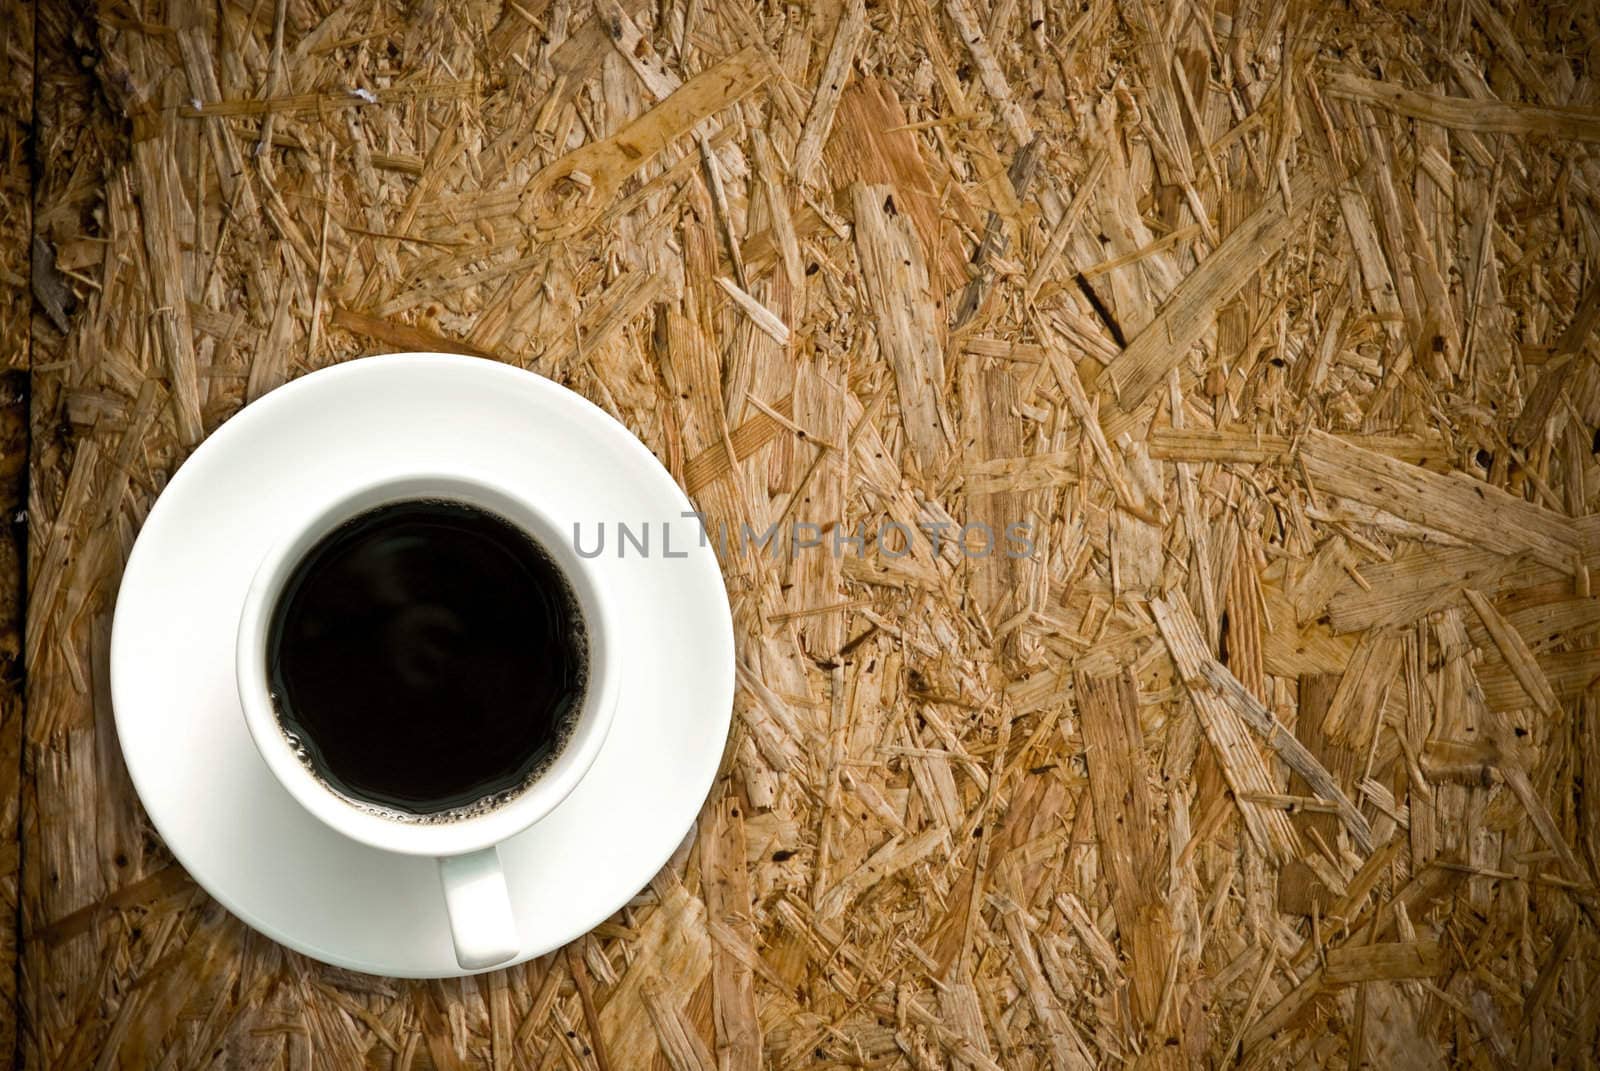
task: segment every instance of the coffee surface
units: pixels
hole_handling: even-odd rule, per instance
[[[384,505],[350,520],[316,544],[295,567],[275,606],[267,639],[270,684],[280,723],[316,774],[341,794],[407,817],[464,814],[535,779],[566,741],[586,684],[587,642],[581,612],[568,582],[549,555],[524,532],[492,513],[454,502],[419,500]]]

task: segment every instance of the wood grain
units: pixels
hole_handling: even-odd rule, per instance
[[[0,913],[0,1062],[32,1067],[589,1069],[1592,1066],[1600,1031],[1596,897],[1600,768],[1600,460],[1593,18],[1579,6],[1481,1],[1308,7],[1283,0],[757,4],[742,0],[125,4],[0,1],[0,508],[27,548],[0,537]],[[625,908],[570,948],[483,978],[414,983],[355,975],[292,954],[231,917],[193,883],[149,824],[120,764],[106,662],[117,579],[148,508],[192,448],[248,402],[313,369],[393,348],[464,352],[555,377],[628,425],[683,486],[720,547],[739,649],[734,725],[713,792],[686,842]]]

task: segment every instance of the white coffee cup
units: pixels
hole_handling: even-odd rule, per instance
[[[612,722],[620,685],[614,626],[599,560],[580,557],[559,524],[530,498],[471,472],[457,471],[383,476],[348,488],[298,517],[284,519],[284,534],[272,544],[257,568],[239,618],[236,649],[237,687],[251,737],[273,775],[308,812],[341,834],[382,851],[436,857],[457,959],[463,969],[486,969],[514,958],[522,948],[497,845],[542,819],[571,793],[596,759]],[[588,639],[588,680],[573,731],[552,763],[529,784],[503,803],[468,817],[426,822],[402,819],[345,798],[312,772],[282,729],[268,686],[268,627],[281,590],[300,560],[316,543],[348,520],[388,503],[419,499],[455,501],[488,511],[524,531],[546,550],[573,586]]]

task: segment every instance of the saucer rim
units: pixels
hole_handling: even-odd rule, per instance
[[[597,897],[598,910],[578,913],[582,924],[557,938],[524,947],[513,960],[482,969],[413,970],[343,955],[335,950],[314,947],[245,907],[196,866],[188,848],[180,848],[146,802],[151,795],[136,762],[129,762],[125,738],[134,728],[131,723],[133,669],[122,669],[128,647],[118,639],[129,626],[124,610],[126,593],[139,581],[142,560],[161,551],[143,535],[188,492],[188,485],[210,475],[204,460],[222,448],[213,444],[244,435],[303,395],[350,377],[381,374],[388,367],[453,365],[469,375],[500,379],[542,392],[557,404],[573,406],[619,443],[651,477],[657,477],[686,512],[695,509],[683,489],[637,436],[610,414],[580,394],[540,374],[486,358],[422,351],[410,351],[364,356],[314,370],[288,382],[251,403],[213,430],[182,462],[151,505],[124,566],[113,614],[108,659],[113,720],[128,777],[150,822],[170,855],[205,892],[249,927],[299,955],[340,968],[381,977],[418,979],[464,977],[506,969],[536,958],[580,938],[625,906],[673,856],[692,832],[724,764],[732,723],[736,654],[726,583],[713,551],[693,555],[699,574],[693,583],[714,583],[721,597],[715,619],[696,622],[708,657],[701,662],[726,666],[725,674],[702,670],[703,687],[716,689],[698,704],[715,723],[718,758],[711,766],[702,786],[681,795],[687,813],[680,832],[654,854],[644,881],[612,897]],[[619,720],[634,688],[624,679],[618,701]]]

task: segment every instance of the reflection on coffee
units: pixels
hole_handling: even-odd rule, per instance
[[[467,816],[509,797],[537,778],[564,746],[581,706],[587,677],[588,643],[583,618],[571,586],[549,554],[520,529],[492,513],[453,501],[413,500],[380,506],[343,524],[316,544],[297,564],[278,598],[267,633],[269,682],[281,725],[312,770],[338,793],[401,818],[441,820]]]

